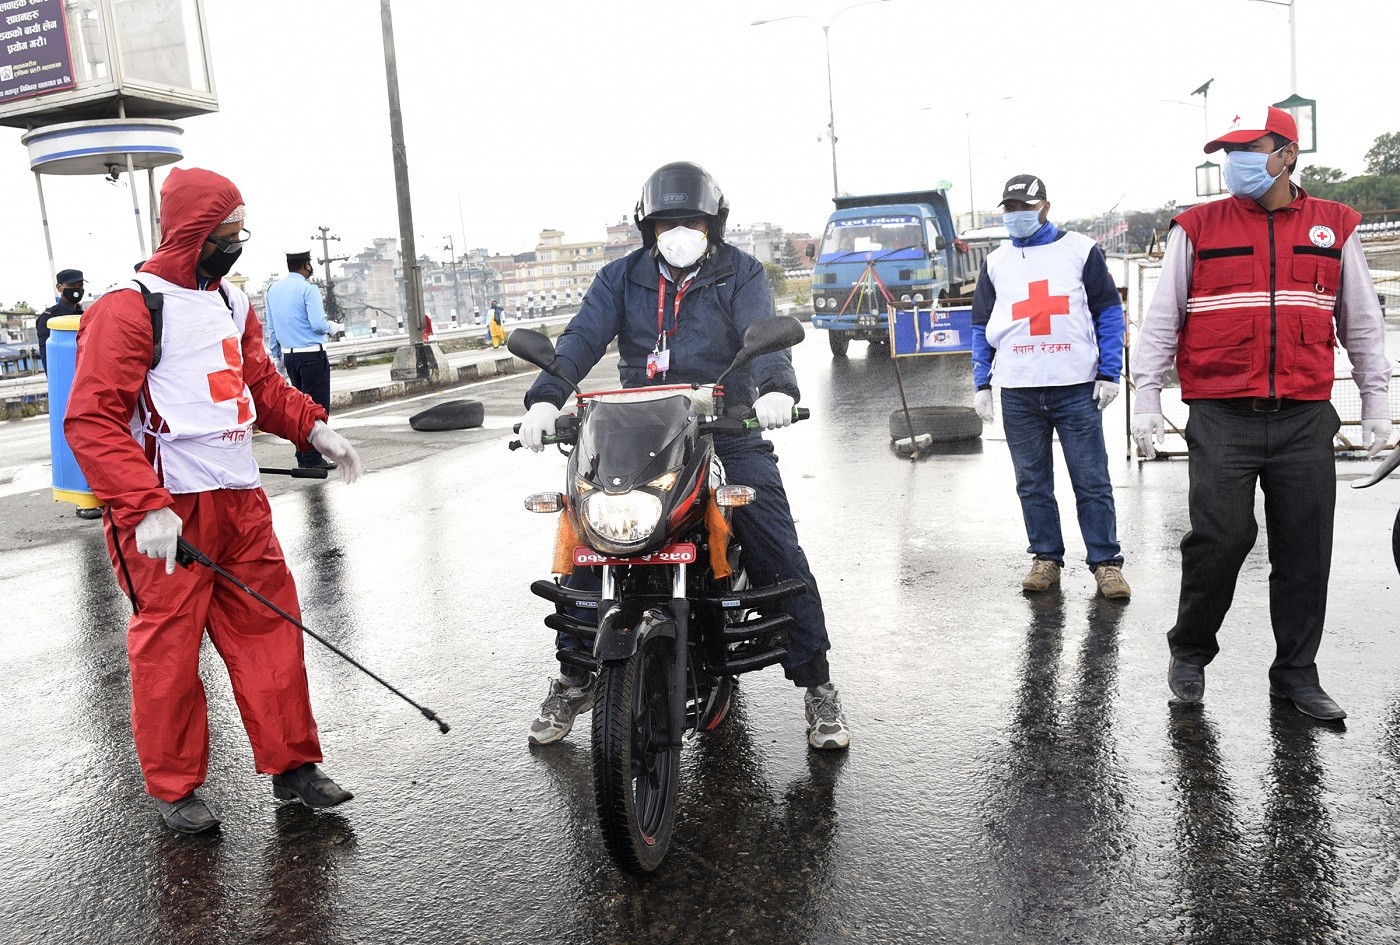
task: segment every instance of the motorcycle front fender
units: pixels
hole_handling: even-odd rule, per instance
[[[644,606],[643,602],[626,600],[609,605],[600,619],[594,647],[594,655],[600,662],[626,659],[638,652],[643,642],[652,636],[676,638],[675,620],[668,610]]]

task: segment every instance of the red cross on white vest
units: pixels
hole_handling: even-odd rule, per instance
[[[245,393],[246,387],[243,379],[241,354],[238,337],[232,336],[223,339],[223,352],[228,369],[212,373],[207,376],[211,396],[215,403],[236,399],[238,410],[237,422],[241,424],[250,421],[253,416],[250,399]]]
[[[1029,299],[1012,304],[1013,320],[1029,319],[1030,331],[1031,336],[1052,335],[1052,315],[1069,315],[1069,297],[1065,295],[1050,296],[1048,279],[1029,283],[1028,289]]]

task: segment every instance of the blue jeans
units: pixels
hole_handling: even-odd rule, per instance
[[[783,662],[785,675],[799,687],[812,687],[830,682],[827,654],[830,647],[821,597],[798,538],[772,444],[757,434],[738,437],[715,437],[715,445],[730,483],[754,486],[757,494],[752,504],[735,510],[731,528],[743,547],[741,561],[753,586],[766,586],[791,577],[806,582],[807,592],[776,604],[772,609],[790,614],[796,623],[788,635],[788,656]],[[601,586],[598,568],[578,568],[562,582],[574,589],[596,590]],[[561,632],[556,638],[558,648],[578,649],[575,638]],[[597,621],[596,611],[575,611],[574,616],[584,620]],[[561,664],[561,670],[565,675],[579,672]]]
[[[1118,565],[1124,563],[1116,536],[1116,515],[1100,412],[1092,396],[1094,382],[1066,386],[1001,389],[1003,425],[1015,472],[1031,554],[1063,565],[1065,549],[1054,491],[1053,435],[1058,433],[1064,458],[1076,497],[1078,521],[1087,552],[1086,563],[1093,569],[1104,563]]]

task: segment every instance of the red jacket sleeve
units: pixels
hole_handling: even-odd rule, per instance
[[[132,529],[148,512],[173,505],[172,496],[162,485],[152,465],[132,435],[130,423],[150,365],[153,349],[150,315],[138,291],[125,290],[108,293],[83,314],[78,335],[75,374],[64,420],[64,435],[94,495],[110,508],[115,526]]]
[[[241,342],[244,380],[250,391],[257,410],[257,428],[291,441],[302,452],[313,448],[307,438],[315,421],[328,419],[328,413],[307,395],[289,385],[275,369],[265,350],[261,323],[250,303]]]

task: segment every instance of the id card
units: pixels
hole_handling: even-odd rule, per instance
[[[659,350],[647,354],[646,374],[649,380],[653,378],[658,374],[668,372],[670,349]]]

